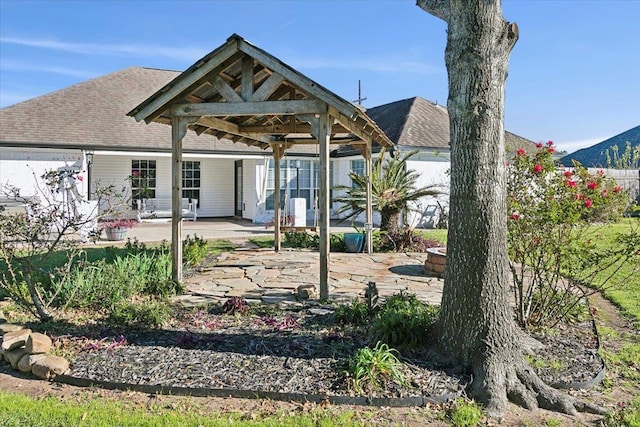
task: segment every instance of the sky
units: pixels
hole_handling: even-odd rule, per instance
[[[182,71],[225,42],[234,32],[349,101],[357,100],[359,80],[366,108],[418,96],[445,106],[448,92],[444,52],[446,44],[446,24],[415,6],[415,0],[233,0],[172,1],[168,0],[60,0],[54,1],[0,0],[0,104],[2,108],[131,66],[139,66]],[[505,104],[505,129],[534,141],[553,140],[560,149],[570,152],[595,144],[640,124],[640,0],[503,0],[504,19],[518,24],[520,37],[511,54]]]

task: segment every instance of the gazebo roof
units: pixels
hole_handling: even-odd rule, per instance
[[[392,146],[392,142],[375,122],[358,106],[338,96],[234,33],[225,43],[199,60],[165,86],[128,113],[138,121],[155,122],[170,124],[173,117],[192,117],[189,128],[200,134],[204,133],[265,149],[276,143],[284,144],[284,148],[300,143],[317,143],[312,134],[313,117],[328,112],[334,120],[331,130],[331,142],[341,144],[356,144],[360,141],[371,141],[384,146]]]

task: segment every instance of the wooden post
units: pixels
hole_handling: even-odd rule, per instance
[[[188,121],[183,118],[172,117],[172,167],[171,171],[172,195],[172,240],[171,244],[172,252],[172,279],[177,282],[182,282],[182,229],[181,206],[182,168],[182,140],[186,133]]]
[[[274,226],[274,248],[276,252],[280,252],[281,246],[280,219],[281,213],[280,186],[280,162],[284,150],[281,144],[273,144],[272,148],[274,160],[274,212],[275,219]]]
[[[366,197],[365,222],[366,237],[367,253],[372,255],[373,251],[372,233],[373,223],[372,194],[372,183],[371,179],[372,167],[372,140],[367,140],[364,152],[365,162],[366,188]]]
[[[320,232],[320,300],[327,300],[329,296],[328,285],[329,274],[330,238],[330,202],[329,198],[330,180],[330,167],[329,158],[331,118],[328,114],[321,114],[318,120],[318,128],[317,137],[319,145],[319,189],[320,193],[319,202]]]

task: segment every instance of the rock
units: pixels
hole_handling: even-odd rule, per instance
[[[31,372],[33,365],[39,360],[47,356],[44,354],[25,354],[19,361],[17,364],[17,369],[22,372]]]
[[[2,344],[0,348],[5,352],[7,352],[15,349],[24,346],[28,338],[31,331],[30,329],[22,329],[11,332],[6,332],[3,336]]]
[[[34,376],[43,379],[49,379],[55,377],[55,375],[62,374],[69,369],[69,364],[67,360],[58,356],[48,355],[34,363],[32,367],[32,372]]]
[[[26,350],[23,348],[19,348],[17,349],[5,352],[4,358],[11,364],[12,368],[17,369],[17,367],[18,363],[23,356],[28,354]]]
[[[22,329],[26,329],[23,326],[15,324],[9,323],[0,323],[0,337],[8,332],[12,332],[17,331]]]
[[[297,295],[298,299],[302,300],[313,299],[317,299],[318,297],[318,293],[314,285],[310,284],[302,284],[304,285],[299,285],[297,288]]]
[[[26,342],[25,347],[29,354],[39,354],[46,353],[50,352],[52,346],[52,342],[51,338],[44,334],[38,333],[31,333],[28,338]]]

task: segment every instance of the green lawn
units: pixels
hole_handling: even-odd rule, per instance
[[[73,427],[77,426],[92,427],[130,426],[135,427],[151,426],[155,427],[208,426],[281,426],[285,427],[326,426],[354,426],[371,425],[370,414],[366,413],[357,414],[352,411],[333,411],[319,409],[307,411],[294,411],[265,415],[258,413],[249,416],[238,413],[230,413],[210,412],[189,401],[177,405],[135,405],[98,398],[94,398],[89,401],[61,401],[56,397],[48,397],[41,399],[36,399],[19,394],[0,391],[0,425],[4,427]]]
[[[614,273],[609,282],[605,285],[604,296],[615,304],[621,309],[623,313],[634,318],[637,325],[640,329],[640,251],[634,260],[622,263],[616,271],[612,268],[602,271],[601,276],[608,275]],[[593,228],[586,238],[592,239],[603,247],[611,247],[614,243],[617,235],[621,233],[628,233],[635,230],[636,233],[640,231],[640,220],[633,218],[628,218],[615,224],[610,224]]]

